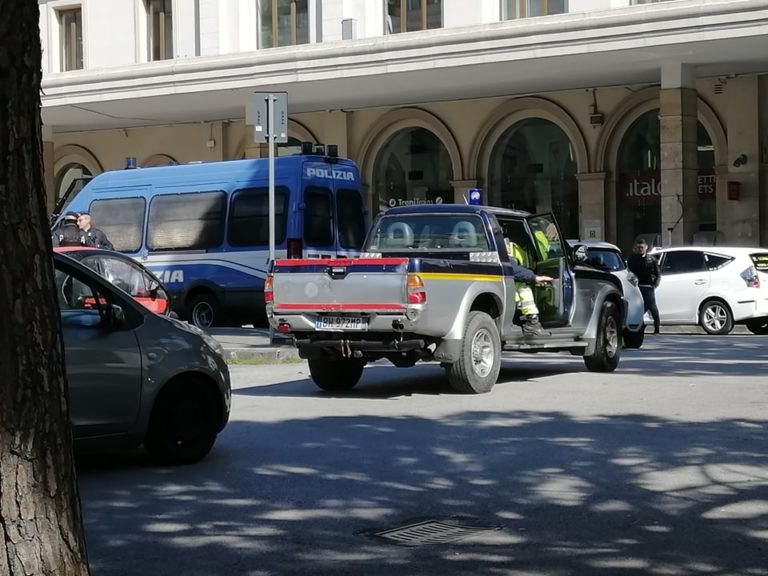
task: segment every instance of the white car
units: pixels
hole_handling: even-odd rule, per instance
[[[616,245],[601,241],[586,241],[568,240],[571,247],[577,249],[582,245],[586,250],[586,259],[584,263],[605,271],[609,271],[621,281],[624,297],[627,304],[623,333],[624,348],[639,348],[643,345],[645,331],[644,306],[642,295],[639,289],[637,277],[627,269],[625,260],[621,251]]]
[[[768,249],[741,247],[714,247],[692,246],[688,247],[654,249],[651,253],[659,259],[662,273],[661,283],[655,292],[661,323],[667,325],[700,325],[708,334],[729,334],[735,324],[743,324],[755,334],[768,334]]]

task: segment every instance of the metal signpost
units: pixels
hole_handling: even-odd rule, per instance
[[[286,143],[288,139],[288,133],[287,122],[288,118],[287,107],[287,92],[261,93],[256,92],[250,96],[246,108],[246,124],[254,126],[254,143],[267,143],[269,154],[268,170],[269,174],[268,203],[269,217],[269,259],[268,264],[275,260],[275,167],[274,161],[275,155],[275,144],[280,143]],[[274,342],[274,329],[270,324],[270,343]]]
[[[275,144],[288,142],[287,113],[287,92],[260,93],[256,92],[249,98],[246,110],[246,124],[254,126],[254,143],[267,143],[269,154],[269,187],[268,191],[269,213],[269,262],[274,261],[275,257],[275,181],[274,172]]]

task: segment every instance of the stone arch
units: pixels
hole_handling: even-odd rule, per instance
[[[303,124],[290,118],[288,120],[288,131],[289,137],[295,138],[301,142],[310,142],[317,143],[318,139],[310,129]],[[244,131],[242,136],[239,141],[237,146],[231,159],[238,160],[245,158],[246,144],[248,138],[251,138],[251,130],[248,125],[244,125]]]
[[[430,131],[440,140],[445,147],[450,157],[453,170],[453,180],[463,180],[464,173],[461,154],[455,137],[445,123],[438,116],[419,108],[409,107],[392,110],[383,115],[368,131],[368,136],[360,148],[360,165],[364,183],[371,183],[373,179],[374,161],[381,149],[395,133],[403,129],[420,127]]]
[[[144,168],[161,166],[165,166],[169,165],[178,164],[178,161],[173,157],[167,154],[160,153],[158,154],[154,154],[148,157],[141,162],[139,166]]]
[[[611,115],[602,132],[597,145],[593,170],[607,174],[605,182],[605,200],[606,228],[611,240],[616,230],[617,210],[616,190],[618,185],[616,172],[619,150],[625,135],[635,121],[645,114],[660,107],[659,96],[660,88],[656,85],[635,92],[625,99]],[[726,132],[720,119],[714,110],[702,97],[697,96],[697,114],[699,122],[704,126],[713,144],[716,170],[719,175],[718,188],[722,189],[727,168],[728,149]]]
[[[77,163],[84,166],[95,176],[103,172],[104,170],[98,158],[88,149],[80,145],[72,144],[67,144],[56,148],[54,156],[54,175],[58,174],[62,168],[68,165]]]
[[[559,127],[566,134],[574,148],[574,153],[577,165],[577,173],[586,172],[589,168],[589,155],[585,139],[582,132],[573,118],[567,111],[557,104],[549,100],[539,97],[525,97],[504,102],[489,114],[478,133],[470,153],[468,163],[468,178],[475,179],[486,176],[492,150],[494,145],[504,132],[519,121],[530,118],[540,118],[550,121]]]

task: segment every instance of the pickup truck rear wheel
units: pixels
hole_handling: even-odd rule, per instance
[[[308,360],[309,367],[311,376],[316,385],[323,390],[333,392],[348,391],[355,387],[359,380],[362,374],[364,366],[364,362],[360,360],[350,359],[339,359],[317,358]]]
[[[461,353],[458,361],[446,367],[449,383],[454,390],[463,393],[473,393],[477,394],[489,392],[497,381],[501,363],[501,349],[500,338],[497,327],[493,320],[486,312],[474,311],[469,314],[463,337]]]
[[[583,357],[588,370],[596,372],[612,372],[618,367],[621,351],[621,325],[619,312],[615,303],[606,300],[602,306],[599,321],[594,353]]]

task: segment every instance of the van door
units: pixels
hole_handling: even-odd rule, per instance
[[[533,289],[542,324],[549,327],[566,326],[571,323],[571,314],[573,309],[574,289],[574,278],[564,240],[554,217],[551,213],[529,216],[526,220],[529,228],[530,237],[535,247],[535,266],[534,271],[539,275],[551,276],[554,280],[550,285],[538,286]]]

